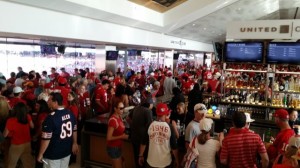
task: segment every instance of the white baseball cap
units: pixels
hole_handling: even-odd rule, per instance
[[[205,118],[201,119],[199,124],[200,128],[200,130],[205,130],[203,131],[209,132],[211,130],[213,122],[213,120],[209,118]]]
[[[247,123],[255,121],[253,118],[252,120],[249,113],[245,113],[246,119],[246,121]]]
[[[206,114],[207,113],[207,109],[205,105],[201,103],[199,103],[194,106],[194,111],[199,110],[201,114],[202,113]]]
[[[21,87],[17,86],[13,88],[13,93],[19,93],[23,92],[23,89]]]

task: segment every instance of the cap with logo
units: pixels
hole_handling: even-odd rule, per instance
[[[201,103],[199,103],[194,106],[194,111],[195,111],[199,110],[201,114],[202,113],[206,114],[207,113],[207,109],[205,105]]]
[[[157,116],[169,115],[171,111],[171,109],[170,111],[167,105],[168,104],[162,103],[158,103],[160,104],[157,104],[156,108],[156,112]]]
[[[289,115],[287,111],[288,110],[283,109],[279,109],[275,111],[274,116],[275,117],[277,117],[281,119],[289,119]]]

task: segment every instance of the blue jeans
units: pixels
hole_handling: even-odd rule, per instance
[[[120,158],[122,154],[121,149],[120,147],[107,147],[106,150],[108,154],[112,159],[116,159]]]

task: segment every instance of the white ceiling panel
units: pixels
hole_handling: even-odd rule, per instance
[[[11,2],[43,8],[80,16],[127,26],[165,34],[178,37],[180,38],[209,43],[216,41],[220,42],[225,41],[226,27],[227,23],[231,21],[263,20],[282,19],[300,19],[300,9],[298,12],[298,7],[300,7],[300,0],[214,0],[209,3],[208,1],[190,0],[172,9],[164,14],[155,14],[158,19],[159,20],[163,20],[163,24],[155,24],[145,20],[131,18],[127,16],[108,11],[107,5],[113,7],[114,3],[124,1],[122,4],[128,4],[129,1],[125,0],[109,0],[105,0],[106,3],[111,2],[111,5],[106,4],[106,10],[101,10],[91,6],[85,5],[79,5],[88,1],[80,0],[25,0],[8,0]],[[187,5],[196,5],[198,1],[199,7],[188,8],[190,7]],[[88,2],[98,3],[96,0],[89,0]],[[177,19],[174,19],[172,13],[176,13]],[[141,13],[135,13],[138,15]]]

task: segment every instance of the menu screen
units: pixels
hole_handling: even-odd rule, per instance
[[[263,53],[263,43],[259,42],[228,42],[226,43],[225,44],[225,62],[245,62],[258,63],[262,63]]]
[[[117,60],[118,58],[118,51],[107,51],[106,54],[106,60]]]
[[[299,64],[300,62],[300,43],[292,42],[270,42],[268,46],[267,63],[289,64]]]

